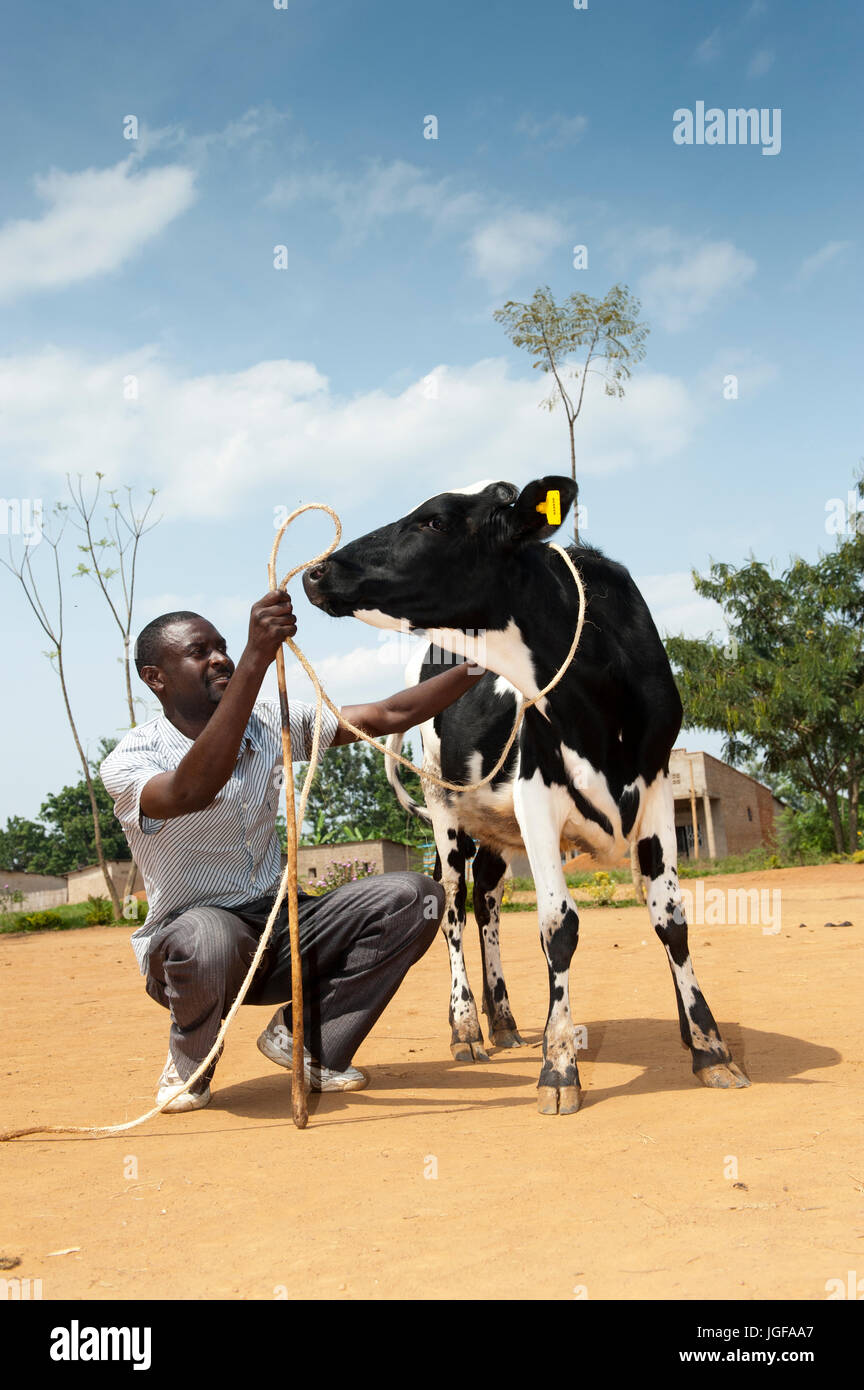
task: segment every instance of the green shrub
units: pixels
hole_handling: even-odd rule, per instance
[[[596,871],[592,876],[591,881],[584,885],[584,890],[597,906],[609,906],[615,901],[616,884],[610,873],[603,871]]]
[[[26,930],[56,929],[63,927],[63,920],[59,913],[52,911],[37,911],[32,913],[21,915],[22,927]]]
[[[17,905],[23,903],[24,893],[19,889],[10,889],[9,884],[4,884],[0,890],[0,912],[10,912],[14,910]]]
[[[853,863],[860,864],[864,864],[864,848],[855,852],[851,857]]]
[[[114,921],[114,912],[111,902],[107,897],[95,895],[88,895],[87,901],[88,905],[85,914],[85,924],[90,925],[108,925]]]

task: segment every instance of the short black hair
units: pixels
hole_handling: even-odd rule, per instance
[[[168,628],[181,621],[194,620],[201,620],[201,614],[189,611],[175,611],[157,617],[144,627],[137,637],[134,658],[139,677],[145,665],[158,665],[164,634]]]

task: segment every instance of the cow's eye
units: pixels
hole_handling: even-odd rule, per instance
[[[445,524],[440,518],[433,517],[424,520],[419,523],[421,529],[429,529],[441,532],[446,532],[447,528]]]

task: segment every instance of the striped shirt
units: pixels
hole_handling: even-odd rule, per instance
[[[150,938],[160,926],[189,908],[204,906],[236,907],[277,889],[281,874],[281,854],[275,824],[283,778],[280,710],[277,704],[263,699],[254,705],[231,777],[206,809],[165,820],[149,819],[140,809],[141,791],[153,777],[176,768],[193,744],[164,715],[130,730],[101,764],[100,773],[144,882],[149,908],[146,920],[130,939],[142,974],[146,975]],[[289,705],[291,747],[295,760],[308,759],[311,752],[316,707],[292,701]],[[338,720],[325,705],[322,714],[321,750],[329,746],[337,734]]]

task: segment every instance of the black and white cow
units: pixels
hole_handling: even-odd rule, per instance
[[[535,882],[540,933],[548,968],[550,996],[537,1103],[542,1114],[574,1113],[582,1100],[568,993],[569,966],[578,940],[578,914],[564,878],[560,855],[561,840],[589,849],[598,861],[618,859],[635,837],[653,925],[666,950],[674,981],[682,1041],[691,1052],[694,1073],[706,1087],[727,1088],[750,1084],[732,1060],[693,972],[678,880],[673,798],[668,772],[668,758],[680,727],[682,708],[667,657],[649,612],[628,571],[593,548],[569,547],[586,589],[586,620],[577,654],[559,685],[527,712],[508,762],[492,783],[473,793],[428,792],[447,903],[442,921],[450,952],[454,984],[451,1005],[454,1056],[482,1057],[482,1037],[461,954],[465,915],[465,858],[480,840],[474,878],[485,961],[484,1001],[493,1044],[512,1047],[520,1042],[510,1010],[498,954],[497,906],[506,858],[524,843]],[[546,518],[545,502],[551,490],[560,493],[562,519],[573,502],[574,484],[564,477],[544,477],[520,489],[497,481],[432,497],[403,518],[347,544],[303,577],[309,600],[333,616],[352,615],[374,626],[426,633],[433,645],[483,664],[489,674],[424,728],[424,764],[450,782],[472,783],[493,768],[514,720],[517,691],[532,697],[549,682],[566,657],[577,622],[578,596],[572,577],[560,556],[541,542],[558,528]],[[421,680],[442,668],[429,660],[418,673]]]

